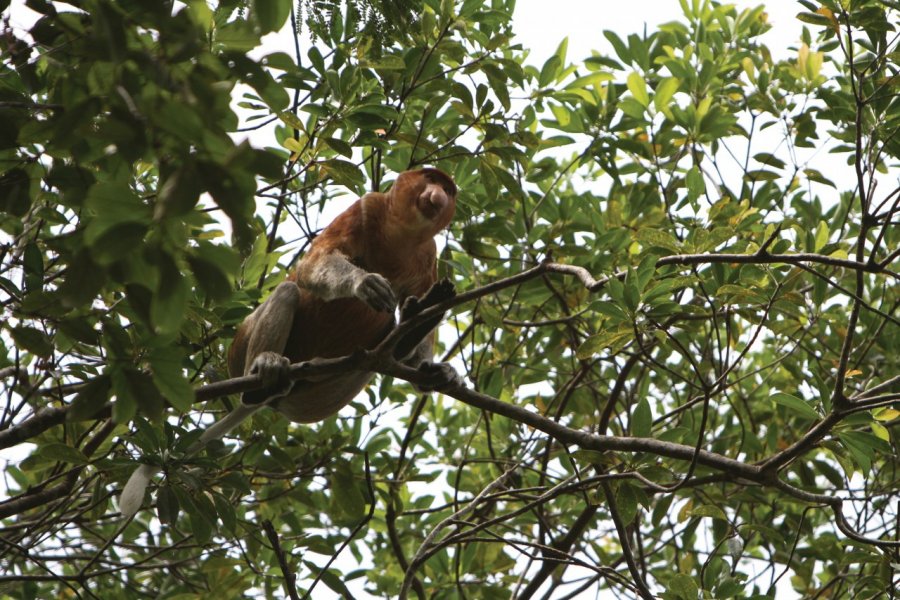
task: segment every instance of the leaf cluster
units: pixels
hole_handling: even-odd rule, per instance
[[[564,39],[550,58],[530,56],[513,38],[512,0],[374,2],[189,0],[181,4],[93,0],[62,4],[27,0],[38,16],[27,33],[6,27],[0,34],[0,380],[4,393],[0,447],[12,449],[0,509],[0,590],[8,597],[258,595],[317,594],[499,598],[609,591],[619,597],[772,598],[787,588],[808,597],[878,597],[896,578],[898,371],[900,98],[897,94],[898,7],[874,0],[802,2],[797,47],[771,51],[761,38],[769,28],[764,6],[746,9],[702,0],[681,0],[683,18],[642,34],[604,31],[591,57],[571,57]],[[405,381],[416,374],[389,368],[338,418],[300,427],[267,410],[200,454],[189,452],[201,426],[234,406],[215,391],[235,327],[272,288],[347,197],[389,187],[393,174],[427,164],[451,173],[461,189],[456,219],[442,240],[439,269],[459,290],[439,335],[439,349],[468,382],[433,397],[416,395]],[[162,468],[137,519],[121,523],[113,499],[139,461]],[[281,52],[261,40],[289,22],[304,23],[314,40]]]

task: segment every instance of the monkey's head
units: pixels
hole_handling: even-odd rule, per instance
[[[456,185],[448,175],[436,168],[425,168],[415,171],[407,171],[400,174],[390,191],[392,212],[416,232],[432,237],[446,227],[450,223],[455,211],[457,191]]]

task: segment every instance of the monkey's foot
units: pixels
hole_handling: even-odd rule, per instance
[[[454,297],[456,293],[455,287],[449,279],[444,278],[432,285],[420,299],[413,296],[408,297],[401,308],[401,322],[410,319],[423,310]]]
[[[256,405],[264,403],[271,399],[282,397],[288,394],[293,386],[293,382],[290,376],[290,362],[288,358],[274,352],[262,352],[254,359],[248,374],[254,374],[259,376],[263,385],[260,389],[244,392],[242,396],[242,403],[246,405]]]
[[[418,367],[418,372],[426,377],[425,381],[415,385],[418,390],[424,392],[437,391],[458,385],[465,386],[463,379],[449,363],[441,362],[424,361]]]

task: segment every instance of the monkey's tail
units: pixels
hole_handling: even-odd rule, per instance
[[[162,468],[155,465],[142,464],[134,471],[124,487],[119,500],[119,510],[124,517],[129,518],[135,515],[140,508],[143,501],[146,489],[150,481]],[[209,442],[221,438],[257,411],[267,405],[266,403],[255,405],[247,405],[241,404],[225,417],[211,426],[203,433],[198,441],[189,449],[188,453],[192,454],[199,451]]]
[[[119,509],[121,514],[126,518],[131,518],[139,510],[144,498],[145,492],[148,485],[153,476],[161,470],[159,466],[146,464],[142,464],[134,471],[124,487],[119,500]]]
[[[200,449],[210,442],[222,438],[238,425],[262,408],[269,404],[266,403],[250,405],[239,404],[235,409],[223,418],[204,431],[197,443],[189,451],[194,452]]]

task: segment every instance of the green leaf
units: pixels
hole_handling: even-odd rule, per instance
[[[623,297],[625,305],[629,312],[633,314],[637,309],[640,304],[640,291],[636,282],[636,277],[633,270],[629,269],[629,274],[624,283],[624,293]]]
[[[632,61],[632,57],[627,45],[612,31],[604,29],[603,34],[613,47],[617,55],[626,65]]]
[[[796,18],[800,21],[824,27],[830,28],[832,25],[832,21],[825,16],[816,13],[808,12],[801,12],[796,15]]]
[[[728,522],[728,517],[722,509],[713,505],[706,504],[704,505],[697,506],[691,509],[690,514],[691,516],[700,517],[707,517],[717,519]]]
[[[15,168],[0,174],[0,212],[5,212],[17,217],[22,217],[27,213],[31,205],[31,181],[27,171],[20,168]]]
[[[193,388],[185,375],[181,364],[182,360],[181,352],[177,349],[161,348],[153,350],[150,354],[149,359],[152,376],[154,383],[161,394],[173,407],[182,412],[188,412],[192,407],[195,397]]]
[[[733,284],[724,284],[718,288],[715,294],[716,297],[724,299],[725,303],[730,304],[765,304],[769,302],[767,297],[749,288]]]
[[[555,52],[554,55],[559,58],[561,64],[565,63],[567,55],[568,44],[569,40],[567,36],[562,39]]]
[[[366,510],[366,500],[357,483],[357,479],[352,473],[348,464],[343,463],[335,469],[331,478],[331,485],[334,493],[333,498],[335,506],[347,521],[354,522],[362,518]]]
[[[254,0],[253,5],[254,12],[264,34],[265,33],[279,31],[284,24],[290,13],[291,9],[291,0]]]
[[[874,421],[869,424],[872,431],[875,436],[880,439],[886,442],[890,442],[891,437],[888,429],[879,423]]]
[[[612,318],[612,324],[616,324],[620,322],[630,322],[630,318],[627,312],[625,311],[615,303],[607,301],[594,301],[589,305],[589,310],[594,311]]]
[[[650,406],[646,398],[642,398],[636,405],[632,414],[631,425],[631,435],[638,437],[649,437],[651,433],[653,417]]]
[[[380,71],[400,71],[405,70],[406,66],[402,57],[397,55],[386,55],[376,58],[370,57],[360,62],[362,66]]]
[[[39,448],[37,452],[39,456],[52,460],[80,465],[89,463],[88,458],[78,449],[62,443],[51,442],[43,445]]]
[[[634,238],[643,245],[649,248],[656,247],[667,249],[677,253],[681,252],[681,244],[669,233],[663,230],[646,227],[637,230]]]
[[[168,483],[161,486],[158,491],[156,500],[158,517],[161,523],[166,524],[176,524],[180,509],[180,507],[177,496],[170,485]]]
[[[160,272],[159,288],[151,299],[150,314],[151,320],[158,334],[172,334],[178,331],[184,318],[190,292],[190,287],[174,261],[168,255],[162,253],[158,254]]]
[[[883,422],[889,422],[894,420],[900,417],[900,410],[895,409],[893,408],[885,407],[873,411],[873,417],[877,420]]]
[[[103,409],[109,399],[109,392],[111,384],[109,376],[104,374],[96,377],[83,384],[66,414],[67,421],[74,421],[87,420],[92,418]]]
[[[827,245],[830,234],[829,228],[826,222],[824,220],[820,221],[815,233],[814,252],[818,252]]]
[[[636,282],[639,292],[643,292],[656,273],[656,264],[658,260],[658,256],[651,254],[647,254],[641,261],[636,271]]]
[[[65,304],[70,307],[83,306],[90,303],[106,282],[104,272],[85,249],[69,256],[70,263],[60,288],[60,293]]]
[[[289,127],[305,133],[306,129],[305,125],[302,120],[293,113],[287,111],[283,111],[278,114],[279,119]]]
[[[202,545],[208,543],[212,537],[214,530],[213,526],[204,512],[197,508],[193,507],[188,511],[190,528],[193,535],[197,542]]]
[[[779,392],[769,398],[778,404],[786,407],[804,417],[813,420],[818,420],[820,415],[811,404],[804,400],[795,396],[786,393]]]
[[[570,83],[566,85],[566,90],[578,90],[594,86],[598,86],[605,82],[614,80],[614,76],[612,74],[605,72],[595,72],[590,74],[578,77]]]
[[[691,199],[696,199],[705,193],[706,189],[706,185],[705,180],[700,170],[696,166],[692,166],[688,171],[686,177],[686,183],[690,200]]]
[[[553,55],[544,63],[539,76],[538,85],[543,88],[549,86],[556,78],[562,63],[560,59],[557,55]]]
[[[617,506],[619,510],[621,519],[626,526],[631,524],[637,516],[638,508],[638,499],[635,491],[629,483],[623,481],[619,485],[615,495]]]
[[[140,248],[143,234],[151,221],[151,209],[130,188],[125,182],[117,181],[101,182],[92,186],[88,192],[85,202],[85,206],[93,217],[88,220],[85,232],[85,240],[92,248],[94,255],[106,261],[119,260],[123,255]]]
[[[36,291],[41,289],[43,285],[44,271],[43,256],[38,246],[34,243],[29,243],[25,245],[23,256],[23,266],[25,270],[26,280],[26,289],[30,291]]]
[[[646,82],[640,74],[634,71],[628,75],[626,84],[628,89],[634,98],[641,106],[645,108],[649,106],[650,99],[648,94]]]
[[[54,347],[49,337],[43,332],[35,328],[26,326],[16,326],[9,331],[18,348],[27,351],[44,358],[50,357],[53,353]]]
[[[325,138],[325,142],[330,148],[348,158],[352,158],[353,154],[353,148],[346,142],[336,138]]]
[[[656,89],[653,99],[654,107],[671,119],[672,115],[669,106],[675,93],[677,92],[681,84],[680,79],[673,77],[669,77],[662,80]]]
[[[333,572],[328,570],[323,570],[312,562],[308,561],[303,562],[314,573],[321,574],[321,581],[330,589],[343,598],[353,598],[354,596],[346,586],[343,579]]]
[[[190,212],[196,205],[203,190],[202,190],[194,162],[186,162],[163,180],[159,190],[157,202],[154,212],[154,219],[159,220],[168,217],[182,216]]]
[[[237,531],[237,517],[234,506],[222,495],[218,493],[213,493],[213,499],[217,514],[225,530],[232,535],[236,535]]]
[[[696,249],[699,253],[711,250],[731,239],[735,234],[733,228],[729,227],[717,227],[710,231],[703,229],[699,229],[695,230],[696,237],[695,242]]]
[[[235,19],[218,27],[215,32],[215,41],[222,45],[230,51],[245,52],[252,50],[258,46],[260,41],[260,37],[252,23],[244,19]],[[266,0],[258,0],[263,3]]]
[[[126,422],[131,420],[138,409],[144,414],[158,420],[162,414],[164,406],[163,400],[149,375],[132,367],[127,367],[112,372],[112,389],[116,396],[116,400],[113,406],[113,418],[118,422]]]
[[[829,179],[824,176],[820,171],[811,168],[807,168],[803,170],[804,175],[811,181],[823,184],[836,189],[837,187],[835,183]]]
[[[668,592],[675,595],[683,600],[697,600],[699,593],[699,588],[697,582],[689,575],[678,573],[669,578],[666,582]]]
[[[355,191],[361,195],[362,187],[365,183],[365,178],[357,166],[347,161],[338,159],[325,160],[320,166],[323,174],[329,176],[337,183],[345,186]]]
[[[781,178],[781,174],[766,170],[747,170],[742,179],[747,182],[768,181],[776,181]]]
[[[623,325],[616,328],[610,329],[591,336],[586,339],[576,351],[576,355],[578,359],[586,360],[591,358],[603,350],[608,350],[610,354],[614,354],[634,339],[634,330],[632,326],[628,325]]]
[[[243,53],[230,51],[224,57],[229,63],[234,73],[244,82],[251,86],[274,113],[279,113],[285,110],[290,104],[290,98],[286,89],[275,81],[271,73],[265,69],[257,62],[249,58]],[[261,2],[266,0],[258,0]]]
[[[773,155],[769,153],[758,153],[753,156],[753,159],[761,163],[766,166],[771,167],[782,169],[786,167],[785,162]]]
[[[883,448],[888,445],[882,440],[871,434],[860,432],[845,431],[838,434],[838,438],[844,446],[850,453],[856,463],[864,473],[870,472],[872,467],[872,461],[874,460],[877,447]]]
[[[233,248],[224,245],[214,244],[201,240],[186,257],[194,277],[199,285],[208,296],[215,300],[224,300],[230,297],[234,283],[234,276],[239,270],[239,259]]]

